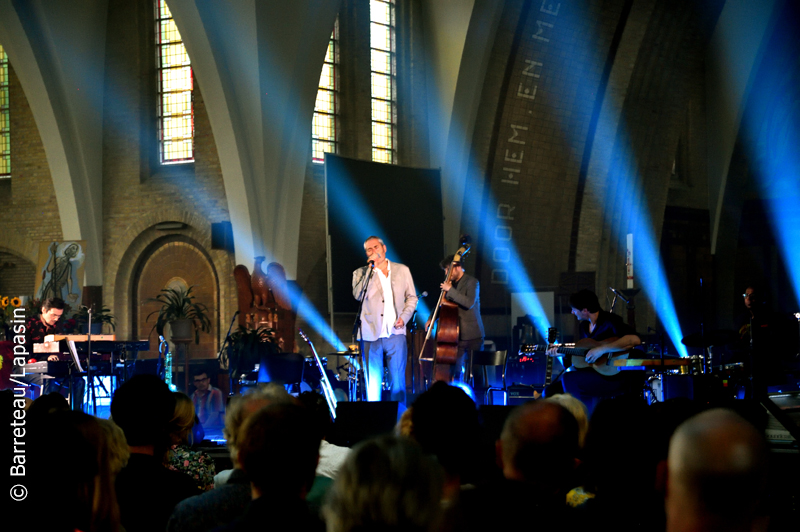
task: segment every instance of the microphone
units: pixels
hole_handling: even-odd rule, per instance
[[[234,313],[233,317],[235,318],[235,317],[240,314],[240,311],[238,310]]]
[[[422,298],[424,298],[428,296],[428,292],[427,291],[423,291],[420,295],[419,293],[417,297],[421,299]]]
[[[375,261],[371,259],[371,260],[368,261],[368,265],[372,268],[374,268],[374,265]]]
[[[630,303],[630,300],[620,292],[615,289],[614,288],[609,286],[609,288],[615,295],[619,297],[628,304]]]

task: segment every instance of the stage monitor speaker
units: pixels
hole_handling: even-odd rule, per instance
[[[547,365],[549,357],[543,352],[535,353],[509,353],[507,362],[506,381],[511,385],[543,385],[546,380]]]
[[[234,242],[231,222],[211,223],[211,244],[212,250],[223,250],[234,254]]]
[[[337,416],[328,439],[331,443],[336,445],[350,447],[363,440],[392,432],[397,422],[399,402],[393,401],[370,402],[359,401],[361,402],[337,402]]]
[[[532,386],[522,385],[511,386],[507,388],[508,398],[508,405],[513,406],[520,405],[536,399],[534,392],[542,393],[545,387],[543,384],[541,385],[530,385]]]

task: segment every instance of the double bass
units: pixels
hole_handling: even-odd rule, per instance
[[[451,367],[457,363],[458,353],[459,332],[458,317],[459,309],[457,304],[445,298],[446,292],[442,289],[435,309],[430,319],[425,341],[421,350],[420,361],[433,361],[432,381],[441,381],[450,382]],[[460,239],[460,248],[455,254],[446,271],[444,283],[450,282],[453,271],[453,265],[461,262],[471,249],[470,239],[468,235],[463,235]],[[438,321],[436,336],[436,350],[433,358],[425,358],[427,345],[433,330],[433,324]]]

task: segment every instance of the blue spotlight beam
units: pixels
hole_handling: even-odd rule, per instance
[[[611,153],[614,147],[613,141],[622,155],[618,157],[617,161],[630,161],[629,165],[622,162],[603,171],[608,175],[607,190],[601,196],[601,209],[606,225],[621,243],[626,242],[627,233],[633,233],[634,251],[634,272],[643,290],[643,294],[653,306],[667,334],[680,355],[685,358],[689,352],[681,342],[683,335],[655,236],[652,219],[646,207],[647,203],[642,184],[635,170],[635,157],[627,156],[631,151],[626,132],[620,130],[616,136],[611,124],[606,123],[601,119],[598,124],[595,139],[595,145],[600,152]],[[616,219],[617,213],[627,213],[627,223],[621,223]]]
[[[535,326],[542,338],[547,338],[547,332],[551,325],[538,298],[534,295],[536,290],[525,268],[512,234],[498,230],[494,213],[498,212],[499,203],[482,179],[483,173],[474,160],[470,159],[467,165],[466,177],[463,182],[450,172],[443,172],[442,177],[445,181],[449,176],[452,181],[442,183],[443,190],[459,186],[472,191],[484,190],[485,198],[478,194],[464,194],[464,218],[468,219],[472,216],[480,216],[478,227],[483,236],[480,240],[485,249],[497,250],[502,255],[497,257],[485,255],[485,261],[491,263],[498,259],[502,260],[503,269],[508,275],[505,285],[510,292],[527,293],[532,295],[522,297],[520,301],[526,314],[533,317]],[[468,146],[468,139],[458,137],[464,134],[457,128],[450,128],[451,142]],[[483,290],[487,290],[488,286],[482,286]]]
[[[302,318],[313,329],[322,336],[324,340],[334,347],[336,351],[345,351],[347,348],[330,327],[322,316],[308,299],[296,286],[290,285],[290,298],[298,316]]]
[[[764,47],[763,58],[756,72],[750,74],[754,81],[745,105],[742,124],[744,144],[753,168],[753,174],[766,204],[770,224],[791,285],[796,304],[800,304],[800,187],[800,156],[797,151],[800,138],[800,107],[797,102],[797,75],[794,67],[800,48],[796,35],[800,11],[796,3],[787,3],[780,10],[778,19],[770,39]],[[732,86],[738,81],[734,73],[730,73],[726,82]]]
[[[495,214],[498,210],[498,203],[491,192],[487,188],[486,192],[486,206],[480,222],[486,248],[493,250],[492,260],[502,262],[504,270],[507,274],[507,285],[509,291],[527,295],[521,297],[520,301],[526,314],[533,317],[534,325],[542,338],[547,338],[547,332],[551,325],[539,300],[535,295],[536,290],[529,276],[510,231],[497,230]],[[476,197],[470,197],[469,209],[473,212],[481,212],[479,204],[480,199]],[[475,187],[479,186],[473,176],[470,185]],[[470,176],[478,175],[470,171]]]
[[[326,201],[336,204],[341,211],[346,211],[350,214],[344,220],[344,225],[350,238],[354,241],[362,241],[368,234],[374,234],[382,239],[389,250],[395,249],[382,226],[372,212],[363,196],[352,184],[349,180],[341,178],[335,182],[335,187],[330,183]],[[417,302],[417,313],[423,323],[427,321],[432,311],[422,299]],[[397,257],[398,262],[403,263],[402,257]],[[372,228],[369,232],[366,228]]]
[[[794,293],[796,303],[800,301],[800,230],[797,226],[797,194],[793,197],[781,196],[782,191],[793,190],[780,185],[774,185],[762,182],[762,188],[771,206],[770,213],[770,222],[779,245],[780,252]],[[792,181],[792,186],[795,191],[800,190],[800,177],[795,170],[798,163],[794,162],[791,170],[786,169],[786,179]],[[785,215],[788,213],[794,213],[794,215]],[[789,163],[784,166],[789,168]],[[781,170],[772,170],[776,172]]]

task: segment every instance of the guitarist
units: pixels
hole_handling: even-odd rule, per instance
[[[589,350],[584,360],[589,364],[594,363],[604,355],[628,350],[642,344],[641,340],[634,330],[624,322],[620,316],[601,310],[597,295],[590,290],[582,290],[571,295],[569,300],[573,313],[579,321],[579,339],[590,339],[604,343]],[[601,399],[629,393],[640,393],[643,382],[643,371],[622,371],[610,376],[601,375],[592,366],[581,368],[573,368],[562,376],[564,391],[585,402],[590,414]],[[555,349],[551,348],[548,354],[555,354]]]

